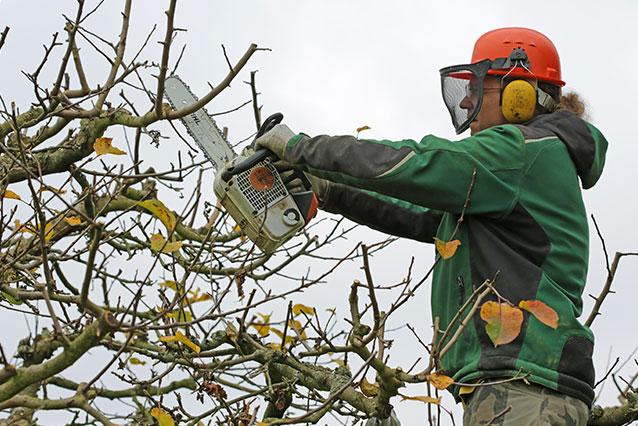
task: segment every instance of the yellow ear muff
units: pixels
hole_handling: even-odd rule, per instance
[[[535,111],[536,101],[536,91],[533,85],[529,82],[525,80],[514,80],[506,85],[502,92],[501,106],[503,115],[508,122],[513,123],[521,123],[527,121],[533,117]]]

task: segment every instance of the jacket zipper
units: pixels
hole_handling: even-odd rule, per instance
[[[462,307],[465,302],[465,287],[463,279],[463,277],[459,275],[457,278],[458,287],[459,293],[459,309]],[[469,344],[470,339],[469,334],[467,327],[463,329],[463,334],[465,339]],[[461,317],[461,321],[463,319],[462,315]]]

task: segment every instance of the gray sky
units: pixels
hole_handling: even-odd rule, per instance
[[[191,0],[179,2],[175,25],[189,30],[178,35],[176,46],[187,45],[178,73],[200,95],[207,91],[207,82],[216,85],[228,72],[221,48],[223,43],[232,61],[240,57],[251,42],[272,50],[256,53],[232,87],[208,107],[209,112],[224,111],[250,99],[249,87],[241,82],[249,79],[248,71],[257,70],[257,83],[265,116],[280,110],[293,130],[310,134],[352,134],[364,124],[372,128],[361,136],[382,139],[418,139],[429,133],[455,140],[456,136],[441,98],[438,70],[445,66],[469,62],[473,43],[484,32],[503,26],[525,26],[541,31],[553,41],[561,56],[565,89],[578,92],[588,104],[591,120],[606,136],[610,144],[605,172],[599,184],[583,196],[590,213],[596,216],[612,258],[615,251],[638,251],[637,228],[635,224],[638,145],[630,118],[638,91],[629,74],[638,67],[638,57],[633,52],[637,37],[638,2],[627,0],[593,1],[537,1],[519,5],[509,2],[457,0],[453,2],[404,0],[393,2],[374,0],[339,0],[204,1]],[[0,93],[6,102],[13,100],[24,111],[32,100],[32,90],[20,70],[33,71],[41,59],[43,48],[56,30],[64,40],[62,12],[72,17],[76,1],[22,0],[0,0],[0,29],[11,26],[8,40],[0,52]],[[609,357],[625,360],[638,344],[626,323],[638,297],[635,278],[638,274],[638,259],[626,258],[619,269],[613,286],[618,293],[610,296],[593,328],[596,337],[595,362],[599,379],[605,372]],[[164,12],[169,2],[142,0],[133,5],[129,58],[137,50],[154,24],[158,26],[143,57],[159,63],[160,51],[156,41],[164,38]],[[410,256],[416,255],[425,270],[432,258],[432,246],[403,242],[393,252],[392,264],[400,261],[401,269],[378,267],[379,279],[395,280],[403,274]],[[86,26],[115,41],[120,28],[118,11],[124,1],[108,0],[109,8],[89,19]],[[591,240],[591,264],[586,293],[598,294],[605,280],[605,267],[599,238],[593,232]],[[231,141],[240,141],[255,131],[250,108],[218,119],[218,124],[231,128]],[[429,326],[429,290],[424,291],[404,309],[407,320],[418,322],[425,333]],[[416,416],[425,416],[425,407],[415,402],[395,403],[406,425],[423,423]],[[418,344],[412,339],[404,346],[395,341],[408,360],[421,356]],[[617,404],[612,383],[607,383],[600,402],[604,405]],[[85,63],[89,75],[102,72],[106,62]],[[376,233],[360,232],[356,237],[371,242],[381,238]],[[343,282],[351,282],[357,271],[344,271]],[[591,299],[585,296],[585,317],[592,307]],[[623,372],[625,376],[633,375],[632,361]],[[405,393],[419,394],[418,388]],[[326,307],[333,303],[326,297]]]

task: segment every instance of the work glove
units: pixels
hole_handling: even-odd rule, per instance
[[[394,410],[392,410],[390,417],[385,419],[371,418],[367,420],[364,426],[402,426]]]
[[[269,131],[255,141],[254,146],[255,151],[264,148],[268,149],[274,153],[279,159],[284,159],[285,148],[290,139],[295,136],[295,133],[287,126],[283,124],[277,124]]]
[[[293,177],[293,175],[296,171],[291,164],[282,159],[273,163],[285,184],[286,187],[290,193],[293,193],[305,190],[304,189],[301,179],[298,177]],[[312,175],[308,173],[304,173],[312,185],[311,189],[315,194],[321,203],[326,202],[330,188],[333,184],[329,181]]]

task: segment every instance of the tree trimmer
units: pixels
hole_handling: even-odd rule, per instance
[[[253,144],[240,155],[236,155],[211,116],[202,108],[180,119],[191,136],[217,171],[214,180],[214,192],[223,207],[236,222],[244,234],[264,252],[271,253],[295,235],[316,214],[318,200],[310,189],[311,185],[304,173],[296,172],[284,182],[272,162],[273,153],[266,149],[252,150]],[[197,98],[180,78],[174,75],[165,79],[165,95],[174,110],[182,109],[197,102]],[[267,118],[260,128],[255,139],[264,134],[283,119],[283,114],[277,113]],[[290,193],[284,184],[296,178],[301,178],[303,188],[301,192]]]

